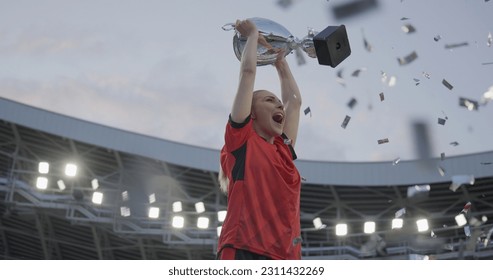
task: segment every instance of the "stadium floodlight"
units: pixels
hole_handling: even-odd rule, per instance
[[[218,222],[224,222],[225,218],[226,218],[227,212],[226,210],[222,210],[217,212]]]
[[[156,197],[155,193],[153,193],[149,195],[149,203],[151,203],[151,204],[155,202],[156,202]]]
[[[222,226],[218,226],[217,229],[217,237],[219,237],[221,233],[222,229]]]
[[[403,226],[403,219],[399,218],[395,218],[392,220],[392,224],[391,228],[394,229],[401,229]]]
[[[371,221],[368,221],[364,223],[364,233],[369,234],[370,234],[374,233],[376,229],[376,225],[375,222]]]
[[[428,230],[429,229],[428,220],[426,219],[420,219],[416,221],[417,227],[419,232],[423,232]]]
[[[313,224],[315,229],[321,229],[323,225],[322,221],[320,217],[317,217],[313,219]]]
[[[184,223],[185,221],[183,216],[174,216],[172,220],[172,224],[173,228],[182,228],[184,227]]]
[[[103,198],[103,193],[101,192],[94,192],[92,197],[92,201],[94,204],[98,204],[98,205],[102,204]]]
[[[149,218],[153,218],[154,219],[159,218],[160,212],[160,208],[158,207],[150,207],[149,209],[148,216]]]
[[[47,189],[48,185],[48,179],[45,177],[37,177],[36,184],[36,188],[42,190],[43,190]]]
[[[49,172],[49,163],[47,162],[39,162],[38,167],[38,172],[41,174],[48,174]]]
[[[62,191],[66,189],[66,186],[63,180],[62,181],[61,179],[57,181],[58,188]]]
[[[91,180],[91,185],[93,190],[95,190],[99,188],[99,183],[98,179],[95,178]]]
[[[458,226],[461,227],[467,224],[467,220],[464,214],[465,213],[461,213],[455,216],[455,220]]]
[[[131,214],[130,208],[126,206],[122,206],[121,208],[120,206],[120,210],[121,216],[125,217],[129,217]]]
[[[182,202],[180,201],[175,201],[174,203],[173,201],[172,208],[173,212],[177,213],[182,211]]]
[[[72,163],[67,163],[65,167],[65,175],[71,177],[72,177],[76,176],[77,172],[77,165],[76,165]]]
[[[348,231],[348,229],[347,224],[337,224],[335,230],[336,228],[336,235],[339,236],[343,236],[347,235]]]
[[[195,203],[195,208],[197,213],[201,213],[205,212],[205,206],[203,202],[199,202]]]
[[[207,229],[209,226],[209,218],[205,217],[199,217],[197,220],[197,227],[201,229]]]

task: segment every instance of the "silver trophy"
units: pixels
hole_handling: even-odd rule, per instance
[[[257,50],[257,65],[259,66],[272,64],[276,61],[278,52],[272,50],[282,50],[287,55],[295,51],[299,62],[303,60],[301,50],[307,53],[309,57],[318,59],[319,64],[335,67],[346,58],[350,55],[351,52],[346,30],[344,25],[338,26],[329,26],[321,32],[317,32],[312,29],[308,29],[308,34],[301,40],[295,37],[285,28],[281,25],[273,21],[263,18],[255,17],[249,19],[256,25],[260,34],[263,35],[272,48],[268,48],[259,44]],[[236,31],[233,37],[233,47],[236,57],[241,60],[242,53],[246,43],[247,38],[243,36]],[[230,23],[223,26],[222,29],[227,31],[235,29],[234,24]]]

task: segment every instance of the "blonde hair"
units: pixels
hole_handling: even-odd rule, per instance
[[[228,192],[229,179],[228,178],[225,174],[223,170],[221,165],[219,165],[219,169],[218,180],[219,181],[220,189],[223,193],[227,194]]]

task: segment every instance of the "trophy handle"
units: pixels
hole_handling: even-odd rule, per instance
[[[224,31],[228,31],[236,29],[235,28],[235,23],[228,23],[224,25],[223,24],[222,28]]]

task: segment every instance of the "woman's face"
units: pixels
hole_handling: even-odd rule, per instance
[[[254,93],[252,105],[252,117],[254,120],[254,127],[259,135],[265,138],[270,138],[274,136],[281,135],[283,131],[285,116],[284,106],[277,96],[270,92],[265,90],[261,90]]]

